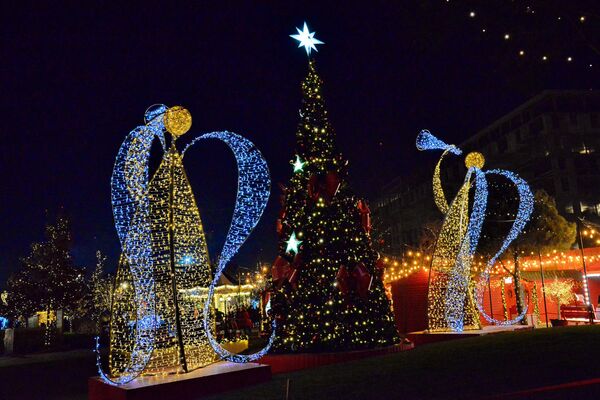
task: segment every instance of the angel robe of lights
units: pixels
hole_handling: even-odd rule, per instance
[[[199,211],[182,162],[182,157],[173,142],[148,186],[149,213],[152,255],[152,271],[156,296],[155,308],[156,312],[154,349],[151,357],[144,370],[145,374],[185,372],[204,366],[214,361],[216,357],[204,332],[203,319],[203,301],[188,289],[209,287],[211,277],[208,251]],[[134,342],[133,332],[136,322],[132,280],[125,257],[121,257],[116,277],[111,322],[109,364],[111,376],[119,376],[129,362]]]
[[[474,285],[471,270],[471,260],[460,247],[469,244],[468,232],[469,218],[469,192],[471,185],[471,172],[467,173],[463,183],[453,201],[448,205],[441,183],[440,168],[443,159],[450,150],[445,150],[435,168],[433,180],[433,189],[436,206],[445,216],[435,247],[431,263],[429,282],[428,301],[428,331],[456,331],[481,329],[477,308],[474,303],[473,292]]]

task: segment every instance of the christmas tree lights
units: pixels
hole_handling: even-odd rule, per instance
[[[347,181],[347,162],[336,149],[334,130],[329,120],[322,93],[322,82],[316,71],[314,60],[309,60],[308,74],[302,83],[303,100],[300,112],[300,119],[296,133],[297,145],[292,162],[295,168],[285,190],[277,226],[279,237],[278,255],[272,267],[273,293],[271,304],[277,322],[277,337],[273,348],[279,352],[304,352],[337,351],[391,345],[398,340],[389,303],[382,281],[383,269],[371,244],[369,207],[365,201],[356,197]],[[306,44],[307,53],[314,48]]]
[[[533,196],[526,182],[510,171],[498,170],[482,171],[485,160],[482,154],[475,152],[468,154],[465,160],[467,171],[463,184],[449,206],[441,185],[440,164],[448,152],[459,156],[462,152],[455,146],[447,144],[432,135],[429,131],[422,130],[417,137],[416,143],[419,150],[440,149],[444,151],[434,170],[433,185],[435,204],[446,215],[436,243],[430,267],[430,282],[428,296],[428,327],[430,331],[453,331],[460,332],[466,329],[476,329],[480,327],[478,315],[474,310],[476,305],[483,317],[493,323],[502,325],[513,324],[524,318],[526,308],[516,319],[505,321],[495,320],[483,310],[483,295],[490,271],[499,257],[523,229],[533,210]],[[500,248],[486,264],[477,284],[472,281],[475,270],[472,266],[486,212],[488,192],[486,175],[498,175],[507,179],[516,186],[519,196],[519,204],[516,218]],[[474,186],[473,203],[469,214],[470,188]]]

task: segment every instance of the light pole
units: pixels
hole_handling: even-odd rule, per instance
[[[541,277],[542,291],[544,304],[545,318],[546,326],[548,329],[549,325],[548,318],[547,305],[545,288],[544,275],[542,262],[541,253],[539,249],[538,248],[538,253],[540,268]]]
[[[581,226],[583,219],[578,217],[576,221],[577,223],[576,228],[577,226],[578,244],[580,249],[580,253],[582,261],[583,271],[583,278],[584,298],[586,305],[590,307],[591,303],[589,298],[588,283],[587,270],[584,255],[584,250],[581,230]]]

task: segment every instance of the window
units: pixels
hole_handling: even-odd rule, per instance
[[[565,212],[569,214],[573,214],[574,212],[573,205],[574,204],[570,203],[565,206]]]
[[[563,192],[569,192],[569,182],[567,177],[563,177],[562,179],[561,177],[561,188]]]
[[[541,118],[539,118],[529,124],[529,129],[533,137],[534,136],[535,137],[540,135],[543,129],[543,122]]]
[[[557,113],[552,113],[551,118],[551,124],[554,129],[559,129],[560,127],[560,122],[559,117]]]
[[[573,126],[578,126],[577,114],[575,113],[569,113],[569,123]]]
[[[597,113],[590,113],[590,124],[592,128],[600,128],[600,121],[599,114]]]
[[[499,138],[497,144],[499,153],[505,153],[507,150],[508,146],[506,137],[503,137]]]

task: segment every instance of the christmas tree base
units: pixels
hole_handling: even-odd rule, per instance
[[[352,361],[365,358],[390,354],[412,349],[414,347],[412,343],[402,343],[396,345],[385,347],[353,351],[326,353],[309,353],[287,354],[267,354],[259,360],[262,363],[270,365],[273,374],[283,373],[312,368],[327,365]]]
[[[159,400],[175,398],[180,400],[195,399],[268,381],[271,379],[271,369],[268,365],[253,363],[241,364],[221,361],[185,374],[176,374],[157,377],[151,376],[143,376],[130,383],[119,386],[109,385],[98,377],[91,377],[88,382],[88,400]]]
[[[527,325],[515,325],[511,326],[486,326],[478,330],[466,330],[462,332],[435,332],[421,331],[408,333],[406,337],[417,346],[425,344],[468,338],[507,332],[522,331],[528,331],[533,330],[533,326]]]

